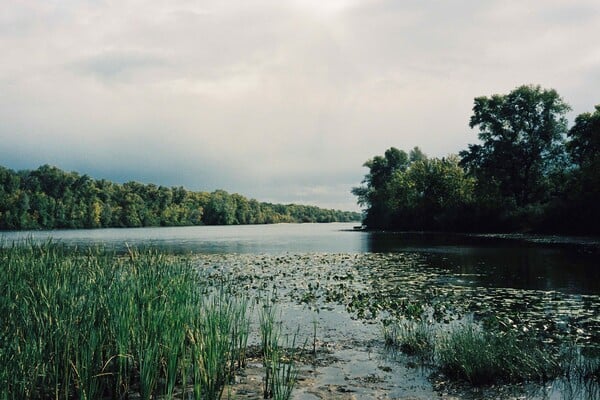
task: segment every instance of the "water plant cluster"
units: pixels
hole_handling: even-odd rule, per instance
[[[247,300],[230,294],[224,286],[214,285],[210,287],[198,274],[187,259],[176,258],[152,251],[132,251],[120,256],[98,249],[80,251],[49,243],[1,247],[0,252],[0,316],[0,399],[71,399],[126,398],[134,393],[144,399],[160,397],[167,398],[218,399],[238,367],[244,364],[250,325]]]
[[[438,368],[452,379],[463,379],[473,384],[478,385],[499,382],[515,382],[531,380],[544,381],[561,376],[566,359],[542,346],[531,336],[521,337],[513,332],[500,332],[481,329],[480,325],[470,321],[463,321],[447,326],[437,327],[425,320],[416,321],[403,319],[402,320],[388,321],[383,325],[383,335],[387,346],[401,350],[405,354],[418,356],[423,360]]]
[[[559,343],[567,339],[584,345],[600,343],[600,323],[597,318],[600,313],[600,297],[596,295],[576,295],[554,291],[528,290],[500,287],[481,287],[470,282],[468,276],[460,276],[462,283],[457,283],[457,275],[454,271],[428,264],[421,255],[412,253],[375,254],[226,255],[204,255],[196,261],[204,268],[211,266],[215,276],[227,275],[239,293],[248,293],[252,291],[276,289],[278,296],[316,309],[329,307],[333,304],[341,305],[356,319],[377,323],[384,319],[419,319],[426,311],[435,322],[447,324],[469,315],[487,323],[499,323],[492,329],[526,331],[536,335],[545,343]]]
[[[600,396],[600,356],[597,345],[583,348],[572,342],[564,342],[558,347],[543,342],[532,334],[512,330],[492,329],[489,324],[477,323],[467,318],[447,325],[435,324],[425,317],[416,320],[404,318],[384,321],[382,332],[387,349],[393,352],[397,350],[413,358],[417,357],[422,365],[438,371],[445,378],[455,382],[466,382],[476,387],[484,385],[509,384],[522,384],[528,382],[546,383],[558,382],[565,399],[594,399]]]

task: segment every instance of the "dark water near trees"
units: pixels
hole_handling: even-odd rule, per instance
[[[6,244],[31,238],[36,241],[52,240],[81,247],[101,245],[121,251],[128,246],[150,246],[178,253],[242,254],[321,253],[415,253],[420,255],[423,262],[437,268],[444,268],[455,273],[452,284],[458,285],[543,290],[552,290],[574,294],[600,294],[600,255],[597,251],[600,240],[556,237],[520,237],[476,236],[449,234],[392,233],[352,231],[353,224],[341,223],[326,224],[293,224],[226,226],[209,226],[153,228],[3,232],[1,236]]]

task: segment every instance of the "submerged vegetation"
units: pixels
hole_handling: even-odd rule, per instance
[[[404,320],[385,323],[383,332],[386,345],[400,350],[410,356],[416,356],[443,372],[448,378],[465,380],[474,385],[480,385],[494,383],[507,383],[527,381],[548,381],[564,375],[569,375],[569,364],[562,361],[561,353],[550,348],[532,336],[522,337],[513,331],[501,332],[494,330],[484,330],[477,324],[465,321],[445,326],[436,325],[423,319],[419,322]]]
[[[469,145],[467,150],[442,158],[427,158],[417,146],[408,153],[392,147],[382,156],[375,156],[363,165],[369,169],[361,186],[353,189],[359,203],[366,208],[365,225],[374,229],[464,231],[525,231],[600,234],[600,120],[600,105],[591,113],[583,113],[576,118],[574,126],[568,129],[565,115],[570,109],[556,91],[543,89],[538,86],[522,86],[505,95],[475,98],[470,127],[479,129],[478,136],[481,143]]]
[[[387,320],[383,321],[383,326],[382,330],[383,336],[386,346],[393,348],[397,348],[409,355],[415,355],[425,359],[431,358],[433,354],[434,338],[434,333],[432,327],[424,320],[417,321],[403,318],[398,320]]]
[[[423,264],[421,257],[414,254],[374,254],[356,255],[342,254],[338,255],[218,256],[202,256],[201,263],[216,268],[215,275],[226,274],[240,291],[257,289],[277,291],[277,302],[292,301],[308,309],[339,314],[339,306],[355,318],[381,327],[379,336],[385,351],[395,355],[399,351],[407,355],[409,364],[415,364],[413,360],[429,369],[443,374],[444,380],[476,386],[533,383],[539,384],[557,381],[587,385],[585,394],[565,398],[593,398],[598,392],[598,327],[596,318],[600,305],[597,295],[574,296],[553,292],[453,285],[449,278],[452,272]],[[314,313],[303,318],[303,337],[312,338]]]
[[[597,344],[584,349],[571,340],[563,341],[560,345],[545,343],[541,338],[529,333],[515,330],[499,330],[487,324],[479,324],[467,319],[448,324],[440,324],[424,318],[418,321],[404,319],[383,321],[383,335],[386,346],[391,349],[397,349],[409,356],[418,358],[423,364],[436,369],[452,380],[465,381],[474,386],[531,382],[543,383],[561,379],[567,382],[576,382],[586,387],[591,395],[600,393],[600,361]]]
[[[263,381],[263,399],[288,400],[291,398],[292,392],[297,380],[298,371],[295,365],[294,357],[296,350],[296,341],[297,335],[294,335],[291,343],[282,343],[282,321],[278,321],[277,316],[277,306],[267,297],[259,313],[260,333],[263,365],[265,373]]]
[[[499,382],[540,381],[547,381],[560,376],[562,372],[560,363],[559,355],[544,347],[541,342],[532,337],[522,338],[514,332],[503,333],[483,330],[473,323],[460,325],[441,338],[436,354],[438,366],[448,377],[463,379],[477,385]]]
[[[44,165],[33,171],[14,171],[0,166],[0,229],[37,229],[171,226],[259,224],[286,222],[343,222],[358,221],[361,217],[359,213],[324,209],[313,206],[291,204],[285,205],[260,202],[237,194],[230,194],[222,190],[211,192],[193,192],[180,187],[168,187],[130,182],[121,185],[105,180],[98,180],[73,172],[66,172],[54,167]]]

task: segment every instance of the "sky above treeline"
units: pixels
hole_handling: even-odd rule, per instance
[[[407,150],[418,145],[428,156],[442,156],[459,151],[478,139],[468,124],[474,97],[508,92],[525,83],[556,89],[573,108],[569,119],[600,104],[600,1],[579,1],[476,1],[379,0],[167,1],[4,0],[0,6],[0,165],[15,169],[34,169],[44,164],[118,182],[135,181],[207,191],[221,188],[263,201],[309,204],[348,210],[359,209],[349,189],[359,184],[367,170],[361,164],[392,146]]]

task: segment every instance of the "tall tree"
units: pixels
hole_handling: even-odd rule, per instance
[[[359,213],[327,210],[321,208],[292,205],[276,205],[249,200],[238,194],[231,195],[222,190],[211,193],[189,191],[181,187],[158,187],[152,184],[145,185],[137,182],[128,182],[122,185],[103,180],[95,180],[85,175],[63,171],[55,167],[44,165],[33,171],[13,171],[0,166],[0,229],[81,228],[196,225],[205,224],[235,224],[291,222],[357,221],[360,217]]]
[[[591,168],[600,167],[600,105],[595,105],[595,113],[583,113],[576,117],[574,126],[570,130],[568,134],[570,141],[567,146],[570,155],[573,161],[581,168]]]
[[[392,178],[397,171],[405,171],[409,164],[409,158],[406,152],[393,147],[385,151],[384,156],[376,156],[363,164],[370,169],[363,180],[363,186],[353,188],[352,193],[357,196],[359,205],[368,207],[365,222],[368,226],[381,227],[388,225],[393,212],[393,206],[390,202],[392,197],[390,193]]]
[[[517,88],[507,95],[494,95],[490,97],[479,97],[475,99],[470,127],[479,129],[478,136],[482,143],[469,145],[469,149],[461,152],[462,163],[472,175],[477,177],[479,193],[495,194],[502,199],[519,207],[543,201],[549,191],[547,178],[558,165],[564,162],[564,141],[567,128],[566,113],[570,108],[555,90],[543,89],[539,86],[525,85]]]
[[[568,136],[570,140],[567,145],[568,152],[573,163],[572,177],[569,191],[566,195],[569,218],[567,219],[574,225],[571,230],[575,230],[583,232],[600,232],[600,176],[600,105],[596,105],[594,113],[583,113],[576,117],[574,126],[570,129]]]

